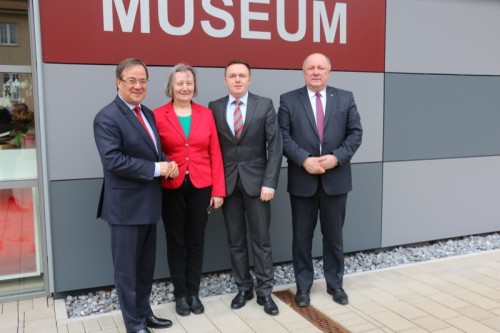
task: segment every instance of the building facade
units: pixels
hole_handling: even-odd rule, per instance
[[[153,108],[168,102],[161,89],[171,67],[181,61],[197,67],[199,91],[195,101],[203,105],[227,93],[223,81],[223,66],[234,57],[246,59],[253,67],[251,92],[272,98],[277,110],[280,94],[304,85],[301,69],[303,58],[314,51],[327,54],[332,61],[331,85],[353,91],[364,128],[363,142],[353,160],[353,190],[349,195],[344,237],[346,252],[370,250],[500,230],[500,131],[496,130],[500,121],[500,44],[497,40],[500,29],[500,2],[490,1],[420,0],[346,0],[342,1],[278,0],[209,1],[128,0],[74,1],[0,0],[0,42],[1,106],[12,114],[10,121],[0,127],[0,203],[0,299],[20,298],[35,293],[61,295],[69,291],[106,286],[113,284],[108,226],[95,217],[103,175],[92,132],[93,116],[115,96],[114,69],[121,59],[132,56],[142,58],[150,67],[150,80],[146,105]],[[291,216],[286,184],[287,165],[283,161],[277,194],[272,203],[272,242],[275,262],[291,261]],[[204,271],[228,270],[230,264],[221,212],[211,213],[207,231]],[[156,278],[168,277],[163,229],[159,226]],[[13,109],[23,103],[28,110],[24,117],[13,118]],[[312,250],[317,257],[322,253],[319,230]]]

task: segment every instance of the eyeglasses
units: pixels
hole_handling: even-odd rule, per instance
[[[144,86],[148,84],[148,80],[146,79],[142,79],[138,80],[134,78],[121,79],[121,77],[119,80],[126,83],[127,84],[131,86],[135,85],[138,83],[142,86]]]

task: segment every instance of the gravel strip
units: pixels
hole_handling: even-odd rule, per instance
[[[345,275],[350,274],[418,262],[497,249],[500,249],[500,233],[486,235],[470,236],[454,239],[437,241],[415,246],[403,246],[382,250],[360,252],[345,254]],[[84,295],[73,296],[69,294],[66,298],[66,306],[69,318],[79,317],[108,312],[119,309],[118,301],[115,289],[92,292]],[[230,271],[206,274],[202,278],[200,292],[200,297],[204,297],[236,292],[236,287]],[[151,305],[157,305],[174,301],[173,286],[169,281],[161,280],[153,284],[151,299]],[[295,283],[292,264],[288,262],[274,265],[275,286]],[[323,263],[321,259],[314,259],[314,279],[323,279]]]

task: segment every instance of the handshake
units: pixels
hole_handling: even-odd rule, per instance
[[[176,162],[175,161],[172,161],[168,162],[159,162],[160,166],[160,176],[164,177],[166,179],[171,179],[177,177],[179,173],[178,167]]]

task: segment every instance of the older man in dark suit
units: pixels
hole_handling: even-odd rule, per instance
[[[243,307],[247,300],[253,299],[254,282],[249,270],[249,258],[245,217],[247,218],[253,253],[256,283],[257,304],[262,305],[266,314],[277,315],[279,311],[271,296],[274,281],[272,251],[269,230],[271,220],[270,201],[274,196],[282,160],[282,138],[279,132],[276,113],[271,100],[248,92],[251,81],[251,70],[249,65],[241,60],[233,60],[226,66],[224,81],[229,91],[229,95],[208,104],[213,113],[218,132],[223,157],[226,187],[226,197],[224,205],[222,206],[226,227],[234,278],[238,288],[238,293],[231,303],[233,310]]]
[[[135,58],[128,58],[121,62],[116,68],[116,82],[118,94],[115,99],[98,113],[94,120],[94,136],[103,167],[104,179],[97,216],[108,222],[110,227],[112,254],[116,289],[125,325],[127,332],[150,333],[148,328],[167,328],[173,324],[170,320],[159,318],[153,314],[149,301],[152,286],[155,264],[156,238],[156,224],[161,214],[161,188],[160,177],[176,177],[178,173],[176,162],[167,162],[159,146],[159,138],[152,111],[141,104],[146,95],[148,80],[148,70],[143,62]]]
[[[302,88],[281,95],[278,115],[279,123],[283,137],[284,153],[288,160],[288,191],[291,199],[293,234],[293,263],[297,289],[295,300],[298,306],[308,306],[310,302],[309,292],[313,282],[312,245],[313,234],[317,223],[318,211],[323,237],[323,265],[328,293],[332,295],[335,302],[343,305],[348,304],[348,297],[343,288],[344,260],[342,231],[345,217],[347,194],[352,189],[350,161],[361,143],[362,133],[360,118],[352,93],[347,91],[328,86],[328,81],[331,69],[330,59],[323,54],[315,53],[308,56],[303,63],[303,70],[306,86]]]

